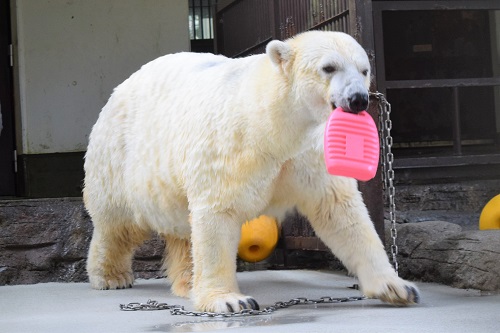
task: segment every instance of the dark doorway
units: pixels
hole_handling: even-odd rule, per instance
[[[10,29],[10,12],[9,1],[0,1],[0,95],[1,121],[2,127],[0,135],[0,196],[12,196],[16,194],[15,171],[15,158],[14,154],[15,148],[14,121],[13,87],[12,82],[11,32]]]
[[[386,77],[387,81],[462,79],[489,78],[494,76],[494,66],[492,62],[490,11],[466,10],[444,11],[434,10],[432,11],[390,11],[383,13],[386,69]],[[393,134],[397,144],[424,147],[453,146],[453,128],[452,115],[454,92],[451,87],[430,87],[417,89],[391,89],[386,93],[396,110],[393,120],[395,124]],[[496,138],[494,86],[473,86],[458,88],[458,102],[460,106],[460,115],[461,143],[465,146],[481,146],[494,144]]]
[[[440,5],[431,1],[386,1],[374,2],[374,26],[379,33],[375,35],[377,58],[377,82],[379,90],[386,94],[393,107],[392,115],[394,126],[392,133],[397,154],[402,157],[397,164],[401,167],[424,166],[431,162],[436,166],[463,165],[478,162],[491,164],[500,162],[500,62],[498,58],[500,41],[500,8],[497,1],[478,1],[440,1]]]

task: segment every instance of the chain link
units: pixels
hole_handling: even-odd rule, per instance
[[[146,303],[130,302],[132,303],[124,304],[120,304],[120,310],[125,311],[144,311],[165,310],[170,310],[178,308],[179,308],[183,307],[179,305],[170,305],[166,303],[160,303],[154,300],[149,299]]]
[[[120,304],[120,310],[125,311],[143,311],[166,310],[170,310],[171,315],[180,315],[200,317],[240,317],[247,316],[268,315],[280,309],[282,309],[297,305],[320,304],[332,304],[359,301],[367,299],[365,296],[336,298],[326,296],[318,299],[310,299],[302,297],[292,299],[288,301],[279,301],[268,307],[262,310],[244,309],[237,312],[219,313],[211,312],[191,311],[185,310],[183,306],[179,305],[170,305],[166,303],[160,303],[154,300],[149,300],[145,303],[140,303],[134,302],[126,304]]]
[[[381,145],[381,156],[382,178],[384,191],[389,210],[389,220],[391,224],[390,236],[392,240],[391,249],[392,264],[397,274],[399,270],[399,267],[397,258],[398,252],[397,239],[395,197],[395,189],[394,182],[395,176],[393,168],[394,156],[392,152],[393,140],[391,134],[392,126],[392,122],[390,118],[391,110],[391,106],[383,94],[379,92],[371,93],[371,95],[379,101],[378,105],[379,111],[379,130]]]

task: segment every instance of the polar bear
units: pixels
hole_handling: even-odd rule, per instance
[[[323,158],[322,139],[327,118],[337,105],[354,114],[367,108],[371,73],[368,57],[361,46],[345,33],[312,31],[284,41],[270,41],[264,54],[235,59],[209,54],[180,53],[161,57],[148,63],[115,89],[92,130],[85,159],[84,203],[95,225],[86,266],[91,284],[96,289],[130,288],[134,280],[131,265],[134,249],[156,231],[167,241],[164,264],[174,294],[191,298],[197,310],[220,312],[259,308],[255,298],[240,293],[236,279],[236,256],[242,223],[263,214],[275,215],[280,221],[290,209],[296,209],[308,218],[318,236],[359,280],[364,294],[390,303],[405,305],[419,302],[419,293],[414,285],[399,278],[391,266],[375,230],[354,179],[328,175]]]

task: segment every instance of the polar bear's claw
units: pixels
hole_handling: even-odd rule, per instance
[[[256,310],[260,310],[260,306],[259,305],[256,301],[255,299],[251,298],[249,298],[248,301],[251,306],[252,309]]]
[[[223,293],[225,294],[220,294],[215,297],[209,297],[212,299],[202,299],[202,303],[196,306],[198,310],[203,311],[218,313],[225,313],[238,312],[242,310],[248,310],[246,309],[256,310],[260,309],[259,305],[255,299],[249,296],[245,296],[237,293]]]
[[[420,303],[420,295],[419,290],[412,286],[406,286],[405,288],[407,291],[408,295],[407,299],[410,304],[416,304]]]
[[[251,309],[252,310],[260,310],[259,304],[258,304],[256,300],[250,297],[245,300],[246,301],[240,300],[238,302],[239,308],[235,308],[228,302],[226,302],[226,304],[228,312],[237,312],[243,310]]]

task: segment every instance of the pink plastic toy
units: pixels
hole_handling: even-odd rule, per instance
[[[339,107],[334,110],[330,116],[325,130],[324,139],[324,156],[328,172],[333,175],[349,177],[364,181],[370,180],[375,176],[379,162],[379,140],[377,128],[371,116],[365,111],[355,114],[349,113],[344,111]]]

